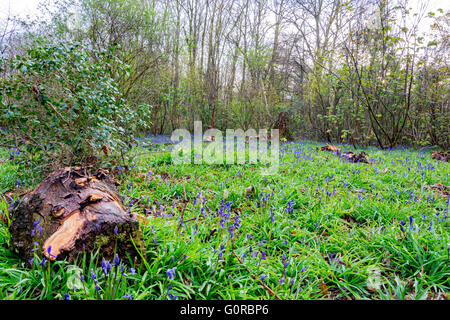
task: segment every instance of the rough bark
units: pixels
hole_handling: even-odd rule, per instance
[[[11,238],[10,247],[21,257],[28,260],[32,258],[35,253],[49,260],[60,260],[66,258],[70,261],[74,261],[80,253],[100,249],[100,256],[111,260],[116,252],[125,261],[129,261],[127,255],[137,263],[140,259],[136,248],[143,252],[143,236],[137,220],[131,213],[127,213],[122,204],[122,198],[117,190],[115,181],[108,175],[108,171],[100,169],[91,175],[88,168],[74,167],[66,167],[58,170],[49,175],[36,189],[29,193],[20,201],[15,203],[10,210],[12,220],[10,228]]]
[[[371,163],[369,158],[367,154],[363,151],[362,150],[359,154],[355,154],[349,150],[342,155],[343,158],[350,162],[357,163],[366,163],[370,164]]]
[[[433,160],[448,162],[450,161],[450,151],[442,152],[444,151],[435,151],[437,152],[432,152],[431,156]]]

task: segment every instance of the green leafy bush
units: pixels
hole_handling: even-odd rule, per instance
[[[127,66],[113,56],[115,48],[101,51],[93,50],[82,44],[70,44],[63,41],[53,43],[45,39],[38,39],[27,47],[23,56],[17,56],[7,63],[7,77],[0,82],[1,107],[0,124],[3,128],[2,138],[29,154],[40,154],[38,162],[43,161],[50,166],[71,165],[77,163],[95,162],[100,156],[109,157],[117,150],[121,151],[130,146],[130,136],[137,127],[142,128],[149,124],[150,107],[146,105],[132,108],[125,103],[111,74],[111,70],[127,71]]]

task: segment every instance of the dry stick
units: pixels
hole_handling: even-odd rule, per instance
[[[264,283],[263,281],[259,279],[254,275],[251,272],[245,265],[238,255],[233,251],[232,250],[233,255],[237,258],[241,265],[243,265],[246,270],[254,279],[259,281],[259,282],[270,294],[275,296],[278,300],[282,300],[276,293],[265,284]]]
[[[180,228],[183,223],[183,219],[186,207],[188,202],[186,201],[180,218],[180,222],[177,228],[177,230],[178,232]]]
[[[177,230],[178,232],[180,228],[183,223],[183,219],[186,207],[188,202],[186,197],[185,182],[184,184],[185,179],[183,177],[183,187],[184,193],[185,205],[182,212],[180,219],[180,222],[177,228]]]
[[[187,203],[186,191],[185,186],[185,177],[183,177],[183,187],[184,195],[184,199]]]

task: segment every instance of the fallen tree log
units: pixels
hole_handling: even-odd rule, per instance
[[[109,176],[108,171],[99,169],[93,174],[89,174],[89,168],[67,167],[58,170],[49,175],[36,189],[26,195],[22,200],[15,203],[10,211],[11,220],[10,231],[11,237],[10,248],[21,257],[28,260],[36,254],[49,260],[66,259],[73,262],[81,252],[90,252],[99,248],[101,257],[112,260],[116,252],[123,261],[129,261],[127,255],[133,260],[139,261],[139,255],[136,248],[143,253],[143,236],[136,218],[125,210],[122,204],[122,198],[117,190],[115,181]]]
[[[447,152],[441,151],[437,151],[432,153],[431,155],[432,159],[439,161],[448,162],[450,161],[450,151],[445,151]]]
[[[363,151],[362,151],[358,154],[356,154],[350,151],[348,151],[343,153],[342,158],[343,158],[350,162],[355,163],[366,163],[370,164],[371,163],[369,158],[367,154]]]
[[[340,148],[334,145],[325,145],[327,146],[323,146],[319,149],[322,151],[331,152],[339,152],[341,151]]]

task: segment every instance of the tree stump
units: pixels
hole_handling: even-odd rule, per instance
[[[100,256],[106,259],[112,260],[116,252],[123,261],[129,261],[128,256],[133,260],[139,260],[139,255],[136,248],[143,253],[143,235],[139,228],[139,222],[131,213],[127,213],[122,204],[122,198],[117,190],[115,181],[108,175],[108,171],[99,168],[93,175],[88,173],[88,168],[74,167],[67,167],[58,170],[49,175],[36,189],[26,195],[21,201],[14,204],[10,211],[12,219],[10,227],[11,240],[10,245],[13,251],[23,258],[28,260],[32,258],[35,253],[49,260],[61,260],[66,258],[72,263],[82,251],[90,252],[100,247]]]

